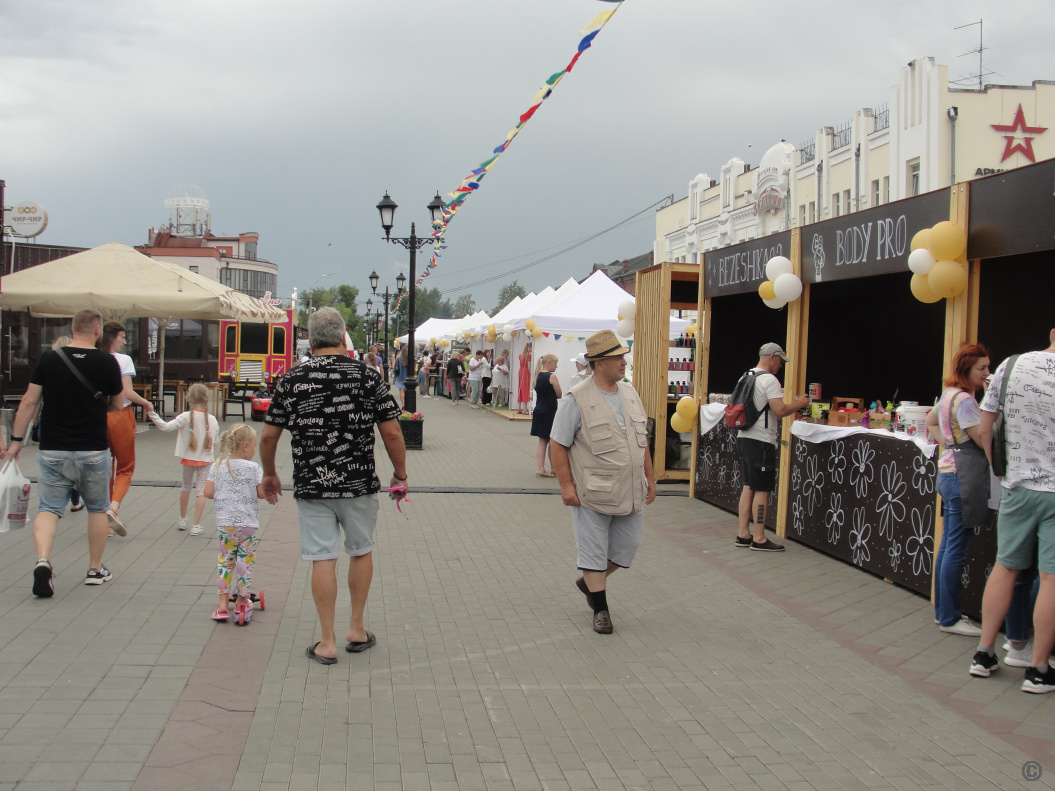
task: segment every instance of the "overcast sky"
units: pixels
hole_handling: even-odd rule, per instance
[[[143,245],[149,229],[168,221],[162,200],[178,182],[199,184],[211,201],[214,233],[259,232],[259,255],[280,265],[280,297],[332,271],[323,284],[351,283],[366,291],[371,268],[391,283],[408,264],[407,251],[384,242],[375,205],[387,189],[399,205],[394,233],[428,230],[426,206],[437,190],[445,196],[502,141],[545,80],[569,61],[587,24],[611,4],[589,0],[425,0],[276,2],[272,0],[39,0],[33,3],[0,0],[0,177],[7,181],[7,203],[36,200],[49,212],[49,225],[39,242],[88,247],[112,241]],[[592,265],[650,252],[654,236],[654,212],[557,258],[514,274],[510,271],[622,221],[670,194],[684,198],[689,180],[737,155],[752,165],[781,137],[799,145],[821,126],[847,122],[856,108],[883,104],[904,63],[929,55],[950,66],[950,80],[977,70],[977,57],[957,57],[978,46],[978,28],[952,29],[983,17],[989,82],[1010,85],[1055,78],[1055,20],[1049,0],[834,3],[829,1],[717,3],[706,0],[625,0],[620,10],[520,134],[450,225],[447,252],[427,284],[455,298],[468,290],[484,310],[492,309],[498,289],[513,279],[536,291],[588,273]],[[499,279],[467,289],[461,287],[496,274]]]

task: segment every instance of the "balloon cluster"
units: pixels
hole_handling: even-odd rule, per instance
[[[963,255],[967,242],[966,234],[960,226],[950,221],[942,221],[931,228],[919,231],[912,239],[907,265],[913,274],[910,286],[912,294],[921,302],[934,303],[943,298],[954,298],[964,291],[968,282],[968,273],[964,265],[955,260]]]
[[[767,307],[777,310],[782,308],[789,302],[793,302],[801,295],[803,288],[800,278],[794,274],[792,262],[785,256],[775,256],[766,263],[766,273],[767,279],[760,284],[758,292],[764,303]]]
[[[685,433],[691,430],[695,422],[697,414],[697,407],[695,399],[690,396],[683,396],[678,402],[674,413],[671,417],[670,422],[671,428],[678,433]]]
[[[636,329],[636,303],[632,300],[625,300],[619,304],[618,309],[616,333],[623,338],[632,338]]]
[[[541,330],[536,326],[536,322],[532,319],[527,319],[525,322],[525,330],[530,333],[533,338],[540,338],[543,334]]]

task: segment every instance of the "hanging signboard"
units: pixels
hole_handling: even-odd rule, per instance
[[[705,297],[710,298],[756,291],[762,281],[766,279],[765,265],[774,256],[789,256],[791,233],[786,231],[706,253],[704,257],[705,279]]]
[[[801,242],[802,280],[808,283],[835,281],[904,271],[908,273],[907,262],[911,240],[917,232],[949,218],[950,194],[948,188],[803,227]]]
[[[1008,171],[970,183],[969,229],[967,257],[972,260],[993,258],[1052,249],[1055,238],[1055,160],[1047,160],[1036,165]]]
[[[34,202],[25,201],[17,204],[4,214],[4,223],[9,233],[16,236],[28,238],[38,236],[46,229],[48,222],[48,216],[46,210],[38,204]]]

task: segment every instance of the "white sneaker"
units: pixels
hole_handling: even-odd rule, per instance
[[[976,637],[981,636],[981,629],[977,626],[971,623],[968,617],[964,615],[961,620],[949,626],[939,626],[940,630],[945,633],[955,634],[963,636]]]
[[[188,522],[188,517],[181,517],[178,521],[178,530],[186,530]]]
[[[190,535],[196,536],[203,534],[204,530],[203,526],[199,525],[193,525],[190,531]]]
[[[1012,646],[1010,642],[1005,642],[1003,647],[1007,654],[1003,661],[1005,665],[1024,668],[1032,665],[1033,640],[1029,640],[1022,649],[1017,649]]]

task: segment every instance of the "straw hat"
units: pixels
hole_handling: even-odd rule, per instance
[[[586,339],[586,359],[592,361],[608,357],[627,355],[630,351],[629,347],[622,345],[613,331],[606,329],[592,335]]]

